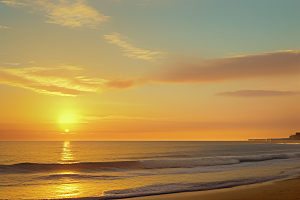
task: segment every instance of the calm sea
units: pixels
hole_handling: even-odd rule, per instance
[[[189,191],[208,190],[269,181],[273,180],[290,178],[300,174],[300,144],[237,142],[97,142],[0,142],[0,199],[52,199],[94,197],[98,199],[108,199],[169,193]]]

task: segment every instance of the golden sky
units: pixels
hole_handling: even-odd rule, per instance
[[[221,0],[100,0],[0,0],[0,140],[194,140],[245,140],[255,138],[287,137],[300,129],[300,43],[299,10],[300,2],[296,0],[285,1],[277,0],[255,1]]]

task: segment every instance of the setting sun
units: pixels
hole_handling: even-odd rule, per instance
[[[300,11],[300,0],[109,0],[0,0],[0,199],[117,199],[192,200],[273,199],[282,200],[299,198],[300,178],[289,180],[300,175]],[[229,187],[242,186],[233,191]],[[265,185],[273,189],[264,189]]]

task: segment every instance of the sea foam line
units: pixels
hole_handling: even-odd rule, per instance
[[[190,158],[164,159],[160,159],[129,161],[102,162],[88,162],[65,164],[56,163],[52,164],[32,163],[21,163],[10,165],[0,165],[0,173],[19,173],[47,171],[89,171],[89,172],[105,170],[116,170],[145,169],[151,169],[174,168],[188,168],[204,166],[228,165],[233,164],[237,164],[243,162],[257,162],[271,160],[275,159],[279,159],[300,158],[300,152],[294,152],[292,153],[288,153],[266,154],[256,155],[234,156],[220,156],[212,157]]]
[[[263,177],[257,177],[242,179],[237,179],[221,181],[211,182],[184,183],[159,184],[151,185],[143,187],[132,188],[128,189],[107,191],[104,196],[98,198],[99,200],[116,199],[145,196],[167,194],[184,192],[201,191],[228,188],[245,185],[260,183],[271,181],[280,180],[290,179],[298,177],[300,173],[300,167],[287,170],[278,175]]]

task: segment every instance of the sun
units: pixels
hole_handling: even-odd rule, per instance
[[[68,133],[69,131],[69,129],[65,129],[65,132]]]
[[[78,118],[77,115],[68,113],[69,114],[62,114],[59,119],[59,123],[77,123],[78,120],[76,119]]]

